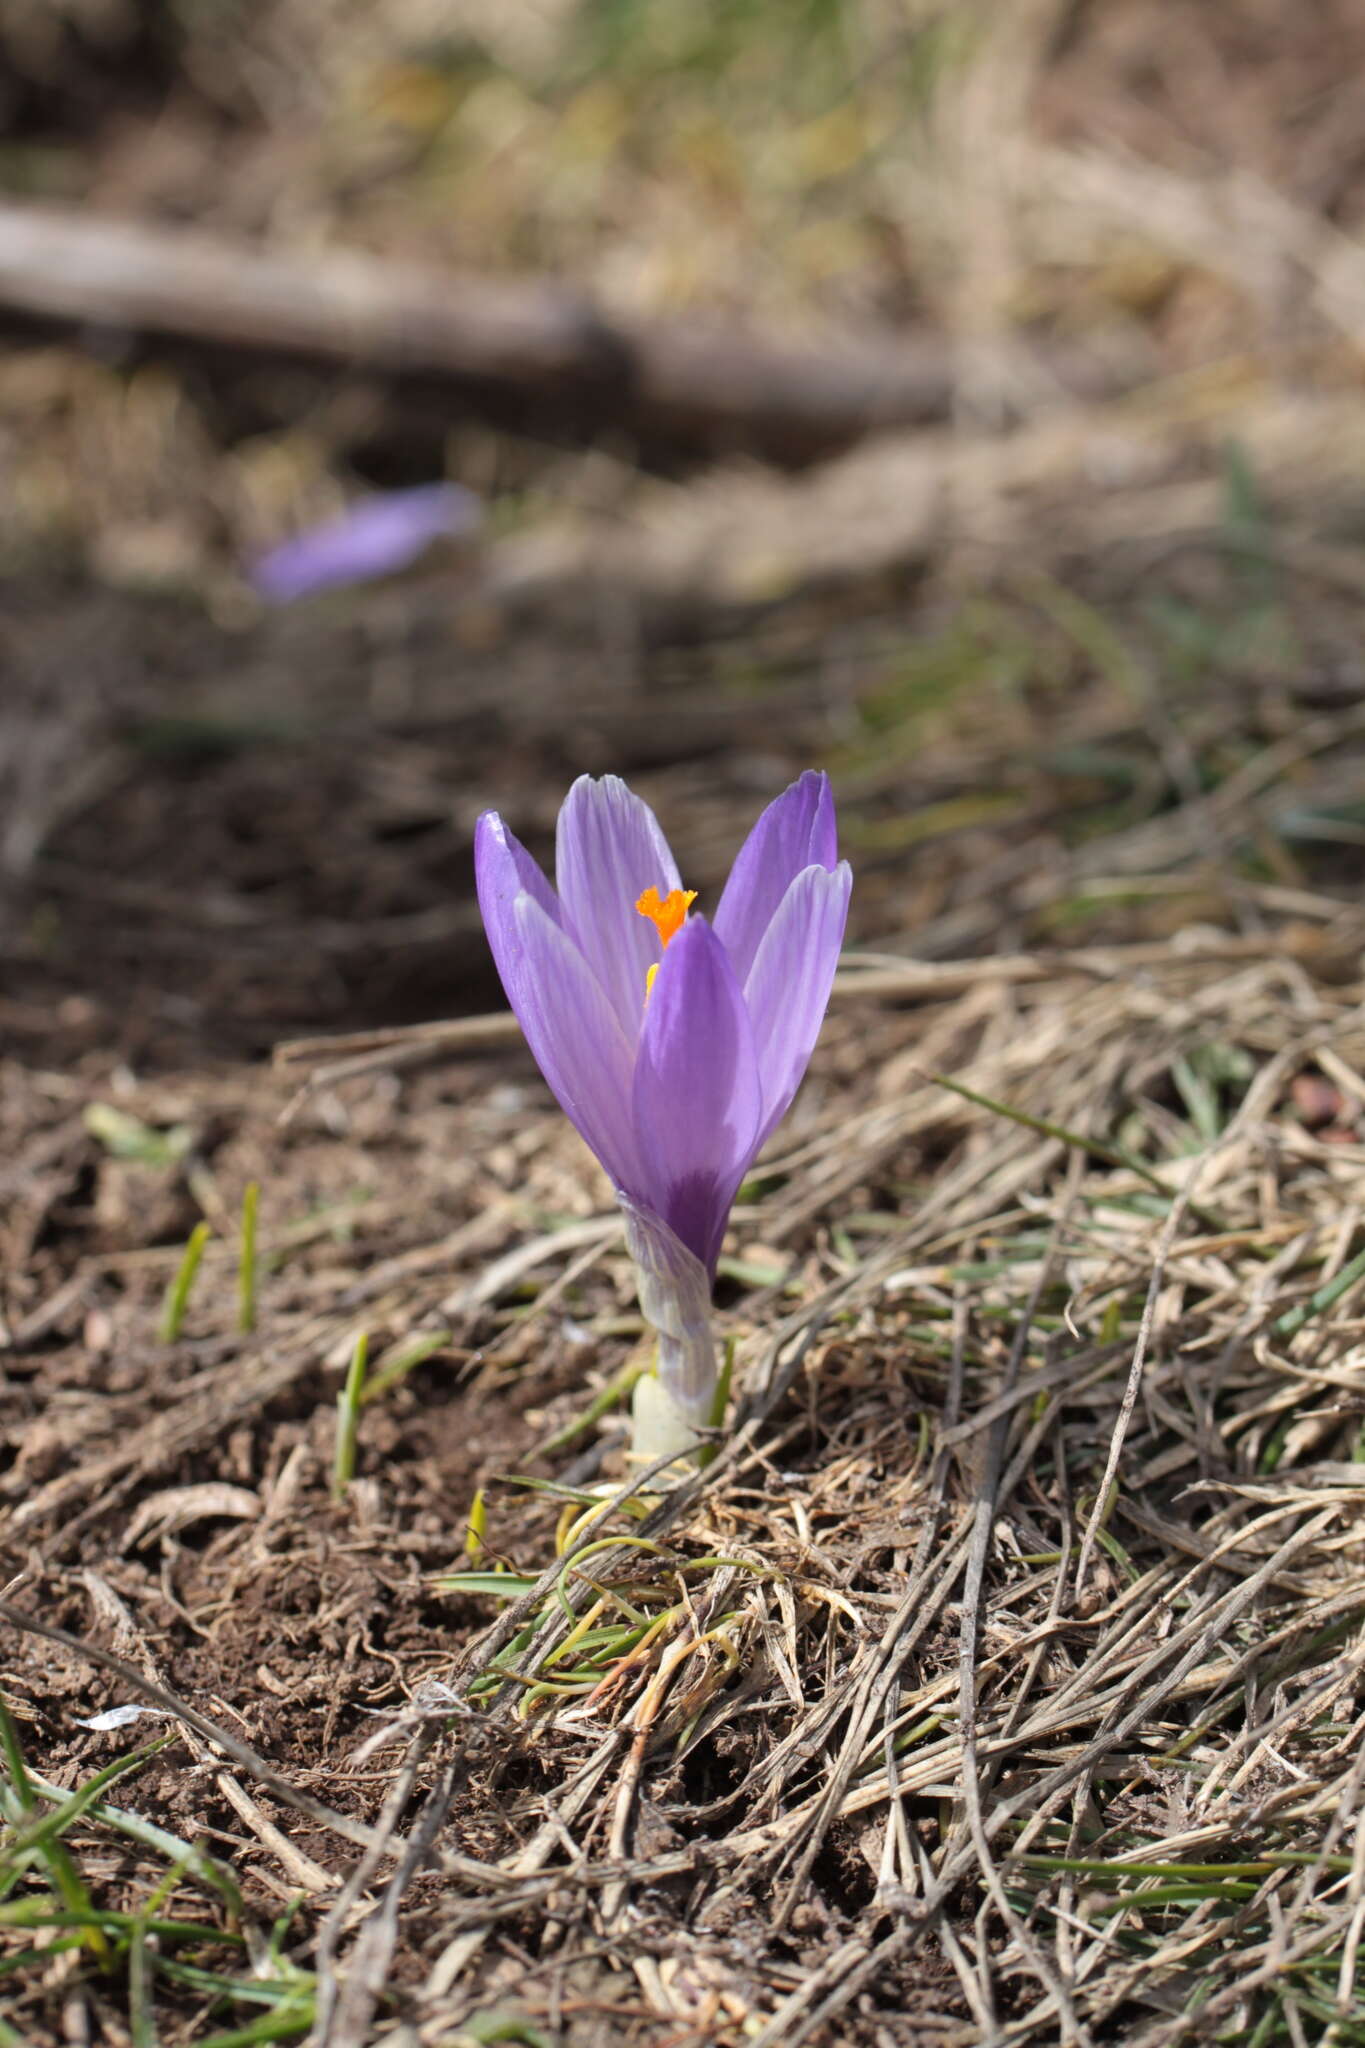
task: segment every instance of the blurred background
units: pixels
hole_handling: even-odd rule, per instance
[[[384,0],[6,0],[0,40],[0,1038],[50,1062],[112,1052],[152,1068],[261,1054],[286,1033],[401,1024],[498,1003],[470,892],[472,821],[491,802],[543,852],[564,786],[580,770],[626,772],[658,803],[695,884],[714,887],[740,828],[803,765],[831,766],[859,879],[854,937],[927,958],[1245,921],[1249,891],[1306,892],[1359,870],[1365,502],[1365,10],[1354,1],[1013,0]],[[1189,834],[1190,799],[1232,787],[1242,808]]]

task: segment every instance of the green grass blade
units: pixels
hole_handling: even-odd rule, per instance
[[[1294,1335],[1312,1319],[1334,1304],[1355,1282],[1365,1275],[1365,1250],[1363,1250],[1331,1280],[1323,1285],[1303,1304],[1279,1318],[1273,1326],[1276,1335],[1286,1337]]]
[[[273,2009],[298,2003],[313,1995],[313,1980],[309,1977],[294,1976],[286,1980],[273,1981],[254,1977],[235,1978],[168,1956],[154,1956],[153,1961],[157,1973],[169,1980],[217,1999],[225,1999],[248,2005],[260,2005]]]
[[[932,1074],[928,1077],[938,1085],[974,1104],[1037,1133],[1054,1139],[1073,1149],[1081,1150],[1113,1166],[1134,1172],[1167,1201],[1175,1200],[1175,1192],[1144,1162],[1122,1148],[1114,1147],[985,1095],[943,1075]]]
[[[257,1219],[260,1190],[258,1182],[247,1183],[243,1196],[238,1284],[238,1331],[248,1335],[254,1330],[256,1321],[257,1248]]]
[[[281,2009],[245,2026],[210,2036],[200,2042],[197,2048],[255,2048],[255,2044],[293,2038],[310,2031],[314,2016],[312,1996],[305,2002],[301,2001],[295,2009]]]
[[[520,2015],[499,2010],[471,2014],[461,2025],[458,2033],[483,2048],[492,2048],[492,2044],[521,2044],[521,2048],[554,2048],[552,2038]]]
[[[368,1332],[361,1332],[357,1338],[344,1385],[337,1398],[338,1414],[332,1485],[333,1499],[343,1499],[354,1477],[359,1419],[368,1355]]]
[[[605,1415],[628,1402],[636,1383],[648,1368],[647,1356],[640,1354],[634,1356],[602,1387],[585,1408],[553,1434],[535,1447],[540,1455],[550,1455],[569,1446],[590,1429]]]
[[[152,1757],[180,1739],[178,1733],[164,1735],[104,1767],[75,1791],[64,1796],[59,1804],[28,1827],[17,1832],[6,1848],[7,1854],[20,1854],[43,1849],[97,1802],[102,1791],[109,1785],[138,1769]],[[30,1780],[30,1789],[37,1789]]]
[[[537,1582],[536,1578],[511,1572],[501,1573],[486,1571],[465,1571],[438,1575],[432,1582],[435,1588],[443,1593],[511,1599],[522,1597],[532,1589]]]
[[[502,1483],[520,1487],[585,1507],[606,1507],[611,1497],[531,1476],[516,1474],[501,1475]],[[644,1520],[652,1511],[652,1505],[631,1496],[617,1502],[618,1510],[636,1520]]]
[[[220,1894],[233,1916],[240,1917],[243,1909],[240,1891],[232,1873],[206,1852],[143,1818],[100,1800],[86,1808],[91,1819],[179,1865],[206,1887]],[[30,1772],[30,1782],[42,1797],[63,1807],[81,1796],[89,1788],[79,1787],[75,1793],[54,1785],[38,1774]]]
[[[175,1920],[159,1916],[136,1915],[112,1909],[98,1909],[90,1904],[57,1908],[42,1896],[30,1896],[0,1906],[0,1926],[25,1928],[48,1926],[68,1928],[89,1927],[128,1935],[138,1926],[161,1941],[193,1941],[245,1949],[244,1937],[204,1921]]]
[[[129,2025],[133,2048],[159,2048],[158,2036],[152,2007],[152,1977],[147,1938],[144,1926],[140,1922],[132,1929],[128,1957],[128,1991]]]
[[[159,1326],[159,1335],[162,1342],[168,1344],[175,1342],[179,1337],[190,1296],[210,1232],[210,1225],[202,1219],[192,1231],[177,1271],[167,1290]]]

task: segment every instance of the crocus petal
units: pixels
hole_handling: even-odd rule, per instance
[[[440,483],[380,494],[356,504],[338,518],[310,528],[259,557],[250,567],[250,578],[258,593],[271,602],[286,603],[323,589],[367,580],[394,572],[410,564],[438,537],[466,532],[479,524],[480,504],[474,494],[456,484]]]
[[[485,923],[501,974],[497,933],[504,925],[513,900],[524,891],[532,896],[555,924],[563,928],[564,920],[558,900],[540,865],[504,823],[499,814],[491,810],[480,815],[475,827],[474,852],[477,891]]]
[[[851,887],[851,871],[846,861],[829,871],[823,865],[808,867],[791,882],[761,941],[743,992],[752,1024],[763,1094],[760,1149],[786,1112],[803,1077],[823,1019],[843,937]]]
[[[754,1154],[760,1128],[762,1097],[750,1018],[726,950],[704,918],[692,917],[667,948],[645,1012],[634,1072],[633,1110],[644,1181],[626,1190],[661,1219],[712,1274],[732,1200]]]
[[[630,1121],[632,1051],[600,986],[574,940],[562,927],[557,901],[536,864],[492,812],[479,819],[475,844],[479,901],[494,958],[508,998],[539,1067],[556,1098],[617,1186],[634,1186],[642,1173]]]
[[[640,1166],[630,1118],[631,1049],[600,986],[573,940],[555,925],[529,894],[521,895],[514,906],[523,960],[528,964],[517,1014],[533,1055],[554,1095],[617,1186],[628,1187],[640,1181]]]
[[[808,770],[765,809],[736,857],[715,913],[714,928],[726,947],[741,985],[747,981],[763,936],[796,875],[813,864],[830,871],[837,861],[837,836],[833,797],[826,774]]]
[[[634,908],[640,895],[653,885],[665,896],[680,885],[676,864],[652,811],[619,777],[608,775],[599,781],[584,775],[573,784],[559,815],[556,845],[556,881],[567,924],[617,1014],[622,1029],[633,1043],[643,1018],[648,968],[661,957],[656,928]]]

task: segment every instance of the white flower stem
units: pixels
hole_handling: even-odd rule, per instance
[[[712,1425],[718,1378],[715,1340],[711,1329],[710,1278],[699,1260],[658,1217],[618,1195],[625,1218],[627,1246],[636,1266],[641,1311],[658,1334],[657,1373],[645,1375],[638,1384],[633,1407],[636,1451],[657,1458],[676,1442],[679,1452],[697,1445],[697,1430]]]

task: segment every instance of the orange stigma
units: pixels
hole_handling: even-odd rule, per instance
[[[635,907],[638,913],[652,922],[657,929],[662,946],[666,948],[684,924],[689,907],[695,899],[697,892],[673,889],[662,899],[656,887],[652,886],[639,895]]]

